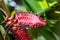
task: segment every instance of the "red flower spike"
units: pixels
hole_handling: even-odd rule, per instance
[[[6,13],[3,9],[0,8],[1,11],[3,11],[6,18],[2,23],[8,22],[7,23],[6,28],[14,32],[15,35],[17,36],[18,40],[31,40],[26,30],[25,26],[28,26],[32,28],[32,27],[35,28],[41,26],[39,27],[44,26],[46,25],[46,22],[40,17],[36,15],[31,13],[29,14],[30,13],[24,14],[26,13],[20,12],[22,13],[18,15],[17,13],[16,18],[15,20],[14,17],[15,16],[8,18],[8,17]],[[23,25],[23,27],[22,28],[18,26]]]
[[[34,14],[29,13],[31,14],[27,13],[21,13],[18,15],[17,13],[16,18],[18,21],[18,23],[23,25],[28,26],[32,28],[34,28],[44,26],[46,25],[46,23],[41,17]]]
[[[18,40],[31,40],[30,37],[29,37],[27,32],[25,28],[21,28],[21,29],[16,27],[12,27],[12,29],[15,35],[17,36]]]

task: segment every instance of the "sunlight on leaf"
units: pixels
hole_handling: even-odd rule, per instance
[[[44,1],[39,1],[39,5],[40,4],[42,9],[44,9],[48,7],[46,0],[42,0]]]
[[[41,34],[38,38],[32,40],[46,40]]]
[[[55,13],[60,14],[60,11],[55,11]]]

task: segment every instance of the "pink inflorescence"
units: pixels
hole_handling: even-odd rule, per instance
[[[36,15],[37,14],[27,13],[21,13],[18,15],[17,13],[16,18],[19,24],[27,26],[33,28],[44,26],[46,25],[46,23],[41,17]]]
[[[5,19],[2,23],[7,22],[6,27],[9,31],[10,30],[17,36],[18,40],[31,40],[30,36],[29,36],[27,31],[25,27],[28,26],[28,27],[35,28],[43,26],[47,25],[46,24],[46,23],[41,17],[31,13],[25,13],[23,12],[18,15],[17,13],[15,18],[14,20],[14,16],[9,18],[8,17],[4,11],[4,9],[3,11],[0,7],[0,11],[1,9],[4,13],[6,17],[6,21]],[[20,26],[23,25],[24,27]]]
[[[27,32],[25,28],[24,28],[12,27],[12,30],[16,36],[17,36],[18,40],[31,40],[31,39]]]

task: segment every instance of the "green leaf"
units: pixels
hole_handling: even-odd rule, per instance
[[[60,14],[55,11],[60,11],[60,4],[58,3],[52,6],[52,9],[51,9],[47,12],[46,13],[47,18],[49,19],[53,19],[57,20],[60,19]]]
[[[46,0],[43,0],[38,2],[40,4],[42,9],[48,8],[48,4],[47,4]]]
[[[31,8],[34,13],[35,11],[35,13],[40,11],[42,9],[40,3],[39,5],[38,1],[33,0],[29,0],[28,2],[28,0],[24,0],[27,4],[28,5],[30,6],[27,6]]]
[[[3,26],[1,24],[0,26],[0,31],[4,40],[11,40],[8,38],[10,37],[8,37],[6,32]],[[8,39],[6,39],[6,38],[7,38]]]
[[[44,40],[57,40],[57,37],[55,36],[56,34],[52,31],[50,31],[52,30],[46,27],[45,27],[43,28],[32,29],[31,32],[32,38],[38,39],[38,36],[39,38],[42,34]]]
[[[48,28],[43,28],[45,29],[40,30],[41,35],[43,35],[44,36],[46,40],[57,40],[57,39],[53,32]]]
[[[23,4],[26,8],[27,11],[31,11],[32,10],[30,6],[28,5],[26,1],[22,0]]]
[[[60,21],[59,21],[53,26],[55,27],[51,28],[59,37],[60,39]]]
[[[2,25],[0,25],[0,30],[4,39],[5,39],[6,35],[6,33]]]
[[[3,40],[3,38],[1,34],[1,31],[0,33],[0,40]]]
[[[57,3],[57,0],[47,0],[47,2],[49,5],[50,6],[51,6]]]
[[[39,37],[32,39],[35,40],[46,40],[41,34]]]
[[[53,19],[57,20],[60,19],[60,14],[54,12],[56,11],[53,11],[58,9],[53,9],[49,11],[46,13],[47,18],[49,19]]]
[[[0,23],[4,20],[4,16],[2,12],[0,10]]]

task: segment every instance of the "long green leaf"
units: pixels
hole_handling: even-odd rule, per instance
[[[4,39],[5,39],[6,35],[6,33],[2,25],[0,25],[0,30]]]
[[[29,0],[24,0],[28,3],[27,6],[28,4],[34,13],[35,11],[35,13],[40,11],[41,9],[41,7],[39,3],[37,2],[39,1],[31,0],[27,1]]]
[[[56,36],[54,35],[55,33],[51,31],[51,30],[47,28],[43,28],[43,29],[38,28],[36,29],[31,30],[32,36],[32,37],[36,36],[36,38],[37,38],[42,35],[46,40],[57,40]]]
[[[59,40],[60,40],[60,21],[59,21],[53,26],[55,27],[51,28],[59,37]]]
[[[4,40],[11,40],[9,39],[11,38],[7,37],[7,34],[3,26],[1,24],[0,27],[0,31]],[[6,38],[7,38],[8,39],[6,39]]]
[[[2,12],[0,10],[0,23],[4,20],[4,16]]]

